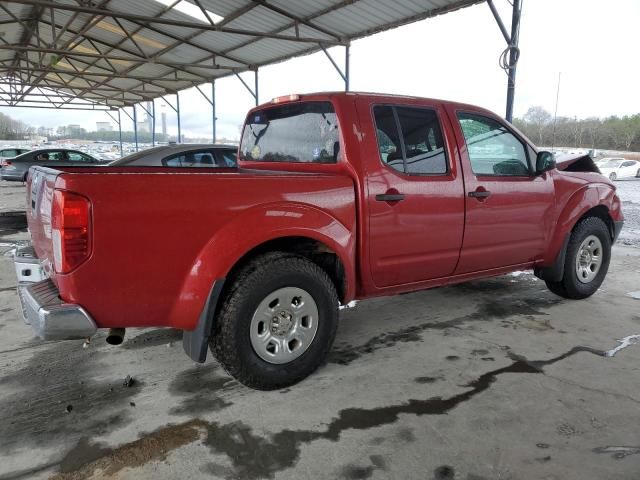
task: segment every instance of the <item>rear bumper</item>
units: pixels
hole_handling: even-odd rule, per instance
[[[18,294],[22,308],[24,321],[31,326],[36,336],[46,340],[76,339],[89,337],[96,333],[97,327],[93,319],[81,306],[64,302],[60,297],[56,285],[49,279],[43,278],[42,270],[31,246],[26,246],[18,249],[15,256],[15,265],[18,278]]]

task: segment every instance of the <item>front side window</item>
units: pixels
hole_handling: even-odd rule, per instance
[[[465,139],[473,173],[477,175],[510,176],[530,176],[530,170],[524,144],[503,125],[494,119],[475,114],[459,112],[458,119]]]
[[[337,117],[330,102],[299,102],[268,108],[250,113],[244,128],[239,155],[240,159],[250,161],[309,163],[336,163],[340,152],[339,135]]]
[[[432,109],[408,107],[382,106],[375,106],[374,111],[378,140],[379,151],[383,163],[396,170],[411,175],[429,174],[442,175],[448,173],[448,163],[444,146],[444,140],[436,112]]]

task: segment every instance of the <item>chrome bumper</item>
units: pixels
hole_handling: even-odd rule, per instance
[[[32,327],[36,336],[46,340],[78,339],[92,336],[97,330],[96,324],[88,313],[79,305],[66,303],[59,297],[59,293],[54,283],[49,279],[44,278],[42,270],[33,250],[28,246],[17,249],[15,256],[15,264],[19,282],[18,287],[18,295],[21,303],[24,321]]]

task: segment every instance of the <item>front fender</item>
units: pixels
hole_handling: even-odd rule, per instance
[[[613,188],[605,184],[587,184],[572,194],[562,209],[557,219],[555,227],[547,247],[544,259],[544,265],[552,265],[557,259],[566,244],[566,240],[576,224],[589,210],[599,206],[605,206],[610,213],[612,220],[616,221],[621,218],[620,207],[620,202]]]
[[[251,250],[268,241],[286,237],[305,237],[323,243],[337,254],[343,264],[346,277],[345,303],[350,301],[355,294],[355,210],[346,225],[327,212],[311,205],[291,202],[278,202],[273,204],[260,205],[243,211],[230,222],[221,227],[199,253],[184,281],[171,313],[170,324],[188,330],[194,328],[203,309],[214,281],[225,278],[236,263]]]

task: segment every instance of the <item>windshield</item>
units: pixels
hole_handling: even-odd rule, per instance
[[[272,162],[336,163],[340,150],[337,117],[330,102],[305,102],[290,104],[269,108],[251,113],[244,129],[239,154],[240,160]]]
[[[617,168],[620,164],[621,162],[619,161],[611,160],[601,165],[601,168]]]

